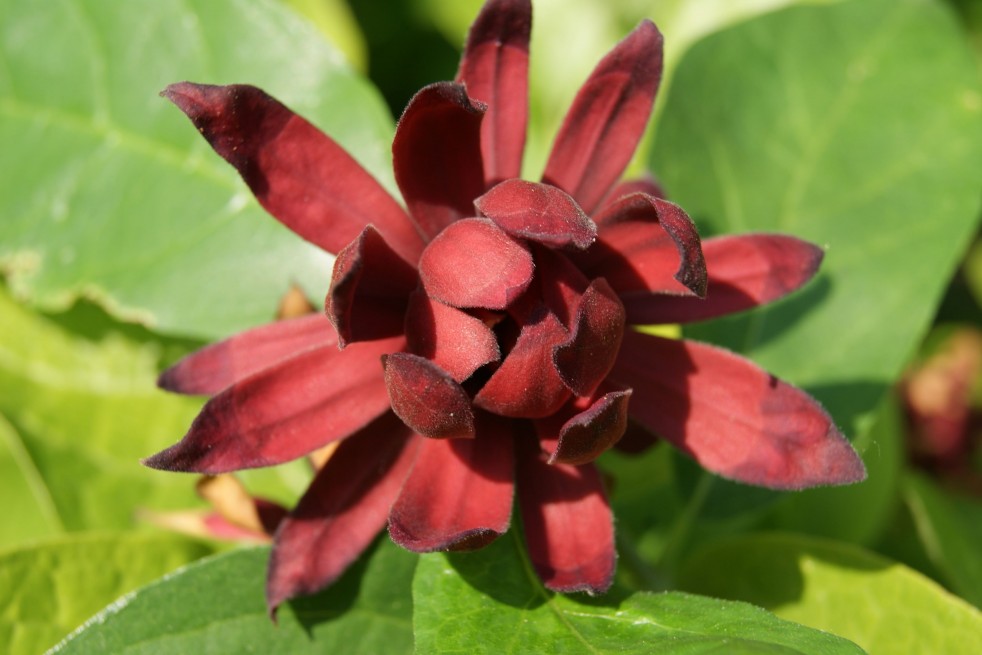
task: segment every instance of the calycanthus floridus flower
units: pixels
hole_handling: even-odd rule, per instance
[[[855,482],[866,476],[862,462],[823,409],[811,397],[730,352],[709,345],[636,333],[629,325],[702,320],[768,303],[800,287],[816,273],[823,251],[793,237],[764,234],[719,237],[701,241],[689,217],[647,180],[619,181],[647,124],[662,71],[662,36],[645,20],[602,60],[577,94],[553,145],[541,183],[519,180],[527,118],[527,79],[531,8],[529,0],[488,0],[471,29],[456,81],[428,85],[411,100],[398,124],[393,145],[395,175],[406,210],[330,138],[256,87],[174,84],[163,93],[185,112],[218,153],[237,168],[264,208],[299,235],[337,256],[325,312],[255,328],[192,354],[161,375],[162,387],[186,394],[214,394],[181,442],[145,461],[152,468],[213,474],[278,464],[337,443],[303,497],[276,529],[266,588],[271,611],[287,599],[321,589],[339,577],[386,525],[394,542],[415,552],[481,548],[508,530],[516,496],[531,561],[544,584],[554,591],[603,593],[612,583],[616,559],[613,523],[602,479],[593,461],[612,445],[636,451],[662,438],[725,478],[783,490]]]

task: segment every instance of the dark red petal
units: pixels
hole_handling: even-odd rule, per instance
[[[700,462],[706,469],[737,481],[779,489],[799,489],[820,485],[853,483],[865,479],[865,465],[822,407],[806,393],[772,376],[749,361],[725,350],[694,342],[670,340],[629,331],[612,376],[633,388],[632,417]]]
[[[607,205],[619,199],[624,196],[640,193],[663,199],[667,198],[665,191],[657,181],[650,175],[646,175],[642,177],[624,180],[614,186],[604,199],[601,205],[601,210],[605,209]]]
[[[509,526],[513,499],[514,451],[509,423],[486,416],[487,421],[481,421],[477,438],[472,440],[424,440],[413,468],[390,513],[389,532],[393,540],[402,547],[415,552],[428,552],[444,550],[469,550],[483,547],[505,532]]]
[[[415,269],[396,254],[370,224],[339,253],[335,261],[331,283],[326,302],[326,314],[339,334],[339,345],[343,347],[352,342],[378,339],[402,333],[409,294],[418,286],[418,276]]]
[[[599,64],[579,91],[556,138],[543,177],[544,182],[558,186],[572,195],[587,213],[591,214],[619,177],[630,160],[647,124],[661,76],[662,66],[662,37],[654,24],[646,20],[612,50]]]
[[[383,357],[384,378],[393,411],[413,430],[425,436],[437,438],[474,438],[474,418],[470,400],[467,394],[453,378],[430,360],[408,353],[397,353]]]
[[[344,149],[305,120],[259,89],[246,85],[212,86],[185,82],[169,86],[161,93],[184,111],[217,152],[238,170],[261,204],[275,217],[300,236],[334,254],[355,238],[366,224],[372,223],[400,255],[409,262],[415,262],[424,246],[420,236],[402,208]]]
[[[705,300],[654,295],[622,295],[630,323],[668,323],[704,320],[745,310],[774,301],[798,289],[810,280],[817,272],[824,254],[820,247],[790,236],[766,234],[752,234],[716,237],[705,240],[702,245],[708,273],[708,287]]]
[[[533,246],[533,253],[536,264],[536,276],[542,299],[564,325],[569,325],[575,314],[581,298],[590,282],[577,266],[570,261],[564,254],[548,248]]]
[[[707,269],[696,228],[684,211],[672,203],[644,194],[633,194],[621,198],[609,204],[596,218],[601,233],[598,242],[588,251],[581,255],[577,253],[576,259],[588,276],[603,276],[622,298],[634,292],[705,296],[707,287]]]
[[[621,452],[634,455],[642,453],[654,445],[658,442],[658,438],[643,426],[634,421],[629,419],[627,425],[625,432],[621,439],[614,446],[615,449]]]
[[[558,443],[548,462],[577,465],[585,464],[592,461],[620,440],[627,428],[629,400],[632,392],[629,388],[607,392],[585,409],[564,423],[558,433]]]
[[[568,388],[579,396],[589,396],[606,377],[614,363],[620,347],[625,325],[624,308],[614,292],[602,277],[593,281],[582,296],[568,340],[553,348],[553,361],[561,378]]]
[[[489,185],[504,179],[519,177],[526,134],[528,107],[528,63],[532,13],[530,0],[488,0],[471,27],[456,80],[464,84],[469,96],[487,104],[487,111],[481,127],[481,148],[483,156],[485,177]]]
[[[378,361],[382,354],[404,349],[405,342],[402,336],[383,340],[353,344],[343,351],[331,346],[310,350],[272,366],[227,388],[206,404],[182,441],[144,461],[147,466],[159,469],[213,474],[243,469],[274,465],[295,459],[333,441],[344,438],[363,427],[390,407]]]
[[[519,452],[517,466],[517,481],[519,502],[529,555],[535,570],[547,588],[560,592],[604,593],[612,584],[616,561],[612,515],[604,491],[600,475],[592,464],[578,467],[564,464],[548,465],[534,452]]]
[[[449,305],[460,308],[503,309],[524,292],[532,280],[535,267],[530,252],[488,220],[474,218],[457,221],[442,232],[426,247],[420,260],[420,276],[424,286],[430,296]]]
[[[393,144],[394,169],[396,180],[412,214],[426,236],[430,239],[456,220],[474,215],[473,201],[484,191],[484,176],[481,155],[480,131],[484,109],[483,105],[472,104],[462,85],[443,82],[424,87],[412,98],[398,123]]]
[[[323,314],[312,314],[299,318],[281,321],[258,327],[206,347],[185,357],[161,374],[157,384],[163,389],[185,394],[212,395],[236,382],[301,352],[318,347],[337,345],[337,334]]]
[[[284,601],[297,596],[311,594],[334,582],[370,544],[385,524],[389,509],[397,496],[411,465],[416,450],[414,441],[407,441],[409,430],[389,412],[355,435],[341,443],[336,451],[319,472],[293,512],[284,520],[276,534],[267,577],[266,596],[270,613],[275,614],[276,608]]]
[[[574,247],[585,250],[596,240],[597,227],[569,195],[555,187],[516,179],[509,179],[497,185],[475,201],[476,208],[506,232],[514,236],[546,244],[553,247]]]
[[[467,313],[431,299],[420,289],[411,295],[405,323],[407,340],[411,351],[432,361],[459,382],[468,379],[480,366],[500,360],[500,352],[494,333],[484,321]]]
[[[499,415],[512,417],[539,418],[552,414],[570,397],[569,392],[552,363],[552,351],[555,346],[564,342],[567,337],[567,330],[552,313],[540,305],[530,316],[521,329],[517,341],[500,366],[474,398],[474,405]]]

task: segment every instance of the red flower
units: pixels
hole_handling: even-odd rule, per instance
[[[611,513],[594,459],[630,430],[632,449],[662,437],[723,477],[780,489],[855,482],[866,476],[862,462],[815,400],[740,357],[712,346],[625,330],[626,325],[701,320],[770,302],[800,287],[816,273],[822,250],[792,237],[758,234],[700,240],[687,214],[664,199],[651,181],[617,183],[646,126],[662,71],[662,36],[645,20],[603,59],[579,92],[557,136],[541,184],[519,180],[527,117],[527,71],[531,8],[528,0],[489,0],[472,28],[456,82],[430,85],[414,96],[399,122],[393,146],[395,173],[408,213],[332,140],[256,87],[175,84],[163,93],[186,113],[219,154],[236,167],[264,207],[297,234],[338,255],[324,315],[314,315],[253,329],[189,356],[161,376],[162,387],[183,393],[214,394],[181,442],[147,460],[150,467],[212,474],[286,462],[337,440],[339,445],[275,535],[267,588],[269,605],[328,586],[363,551],[387,522],[393,541],[418,552],[482,547],[508,529],[516,491],[531,560],[547,588],[602,593],[611,583],[616,560]]]

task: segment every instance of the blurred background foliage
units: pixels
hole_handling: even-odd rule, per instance
[[[467,28],[480,0],[304,0],[132,3],[58,1],[44,12],[21,0],[0,0],[0,137],[7,146],[0,155],[0,365],[0,495],[8,511],[0,529],[0,639],[15,653],[35,653],[54,644],[103,605],[185,563],[229,545],[202,538],[200,519],[210,506],[195,495],[194,478],[144,470],[138,460],[180,438],[202,401],[169,396],[154,389],[156,374],[183,354],[241,328],[270,320],[292,284],[317,305],[327,285],[332,258],[307,246],[264,216],[231,173],[156,92],[172,81],[249,82],[267,89],[333,135],[392,190],[388,150],[395,118],[420,86],[453,77]],[[866,352],[840,354],[856,373],[844,382],[829,368],[813,367],[804,344],[835,349],[836,332],[823,344],[798,324],[804,310],[792,300],[768,315],[774,338],[745,339],[765,322],[760,317],[698,327],[691,334],[743,350],[818,396],[854,438],[871,471],[870,481],[858,487],[782,495],[717,480],[674,451],[659,447],[639,458],[605,457],[619,529],[620,581],[628,589],[684,589],[749,600],[805,624],[820,609],[808,580],[796,591],[753,588],[757,549],[770,548],[775,561],[840,560],[858,571],[878,556],[901,562],[978,607],[982,585],[982,252],[977,216],[981,168],[977,166],[927,179],[966,198],[955,210],[928,196],[923,211],[962,213],[936,230],[910,219],[886,273],[851,279],[842,253],[861,255],[870,243],[858,227],[851,246],[803,221],[795,232],[829,246],[828,273],[805,292],[803,302],[828,303],[844,287],[854,294],[841,334]],[[786,7],[828,9],[836,0],[537,0],[531,72],[531,125],[524,177],[535,178],[571,97],[596,61],[644,16],[654,19],[666,37],[666,73],[653,124],[632,169],[653,168],[706,234],[739,227],[716,206],[729,201],[691,141],[715,116],[710,105],[731,72],[721,64],[719,86],[705,89],[704,105],[695,106],[693,80],[726,45],[766,42],[765,23]],[[950,64],[937,84],[975,84],[956,120],[980,122],[978,84],[982,68],[982,3],[971,0],[918,3],[939,37],[909,56]],[[250,492],[290,504],[306,485],[311,469],[302,463],[240,476]],[[922,141],[935,161],[979,163],[979,139],[967,134],[963,146],[930,141]],[[940,44],[954,33],[974,47],[974,70]],[[763,180],[759,189],[738,187],[763,203],[783,189],[780,180]],[[893,578],[887,582],[921,597],[928,613],[947,603]],[[920,258],[933,266],[916,289],[903,286]],[[380,580],[390,558],[406,580],[413,567],[381,547]],[[712,561],[734,574],[728,585],[705,573]],[[750,218],[749,229],[771,229],[766,208]],[[719,143],[736,157],[755,145]],[[261,561],[246,557],[249,574],[262,578]],[[408,588],[387,606],[411,602]],[[685,87],[686,97],[671,95],[676,82]],[[794,533],[782,541],[764,532]],[[180,538],[173,527],[199,533]],[[872,321],[860,320],[868,302]]]

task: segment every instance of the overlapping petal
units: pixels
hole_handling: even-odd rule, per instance
[[[477,438],[468,440],[423,440],[414,466],[391,511],[388,530],[394,542],[411,551],[468,550],[482,547],[505,532],[509,528],[513,499],[514,461],[511,428],[509,422],[485,415],[480,422]]]
[[[182,394],[212,395],[249,376],[306,350],[337,345],[337,333],[323,314],[312,314],[303,317],[276,322],[252,329],[208,346],[185,357],[161,374],[157,384],[164,389]]]
[[[457,76],[457,81],[465,85],[468,95],[486,104],[488,108],[481,127],[481,149],[487,186],[520,175],[525,140],[528,111],[528,67],[532,12],[530,0],[488,0],[470,29]]]
[[[586,249],[596,240],[597,227],[568,194],[553,186],[516,179],[509,179],[497,185],[475,201],[476,208],[506,232],[516,237],[542,243],[556,248],[571,247]]]
[[[695,458],[704,467],[723,476],[746,483],[778,489],[799,489],[820,485],[853,483],[865,478],[864,464],[823,408],[807,394],[767,373],[747,360],[717,347],[691,342],[666,339],[628,331],[612,376],[634,389],[631,415],[653,432]]]
[[[393,143],[393,161],[395,178],[410,211],[425,236],[430,239],[456,220],[474,215],[473,202],[484,190],[484,175],[481,154],[481,125],[485,107],[471,101],[462,85],[445,82],[428,85],[413,97],[399,121]]]
[[[218,153],[237,169],[263,207],[297,234],[329,252],[336,253],[355,238],[370,222],[406,261],[415,262],[423,248],[423,242],[402,208],[343,148],[316,128],[260,89],[245,85],[215,86],[182,82],[168,87],[162,94],[173,102],[185,113]]]
[[[230,386],[207,402],[182,441],[144,461],[150,467],[174,471],[189,471],[213,474],[282,463],[304,455],[325,444],[347,437],[389,409],[389,401],[378,360],[384,354],[403,350],[406,341],[401,337],[354,344],[341,352],[333,345],[305,351]]]
[[[269,566],[266,590],[267,605],[271,614],[286,599],[315,592],[335,581],[375,538],[386,522],[389,510],[400,490],[413,461],[418,440],[412,439],[408,429],[390,414],[385,415],[342,443],[320,471],[296,507],[282,523],[277,531]]]
[[[383,356],[384,379],[392,409],[407,425],[420,434],[435,438],[473,438],[475,433],[474,418],[468,395],[452,377],[428,359],[406,352]]]
[[[716,237],[705,240],[702,245],[708,276],[708,283],[705,299],[674,297],[657,294],[628,294],[623,297],[629,321],[636,324],[686,322],[710,319],[742,311],[777,300],[805,285],[817,272],[824,254],[822,248],[791,236],[771,234],[749,234]]]
[[[598,65],[579,91],[554,142],[543,176],[544,182],[557,186],[572,195],[587,213],[592,213],[620,176],[633,155],[650,115],[662,72],[662,35],[651,21],[643,21],[633,32],[616,46]]]
[[[603,278],[596,278],[581,297],[568,339],[553,349],[553,362],[560,377],[569,389],[579,396],[589,396],[606,377],[614,364],[620,345],[625,326],[624,308],[617,296]]]

